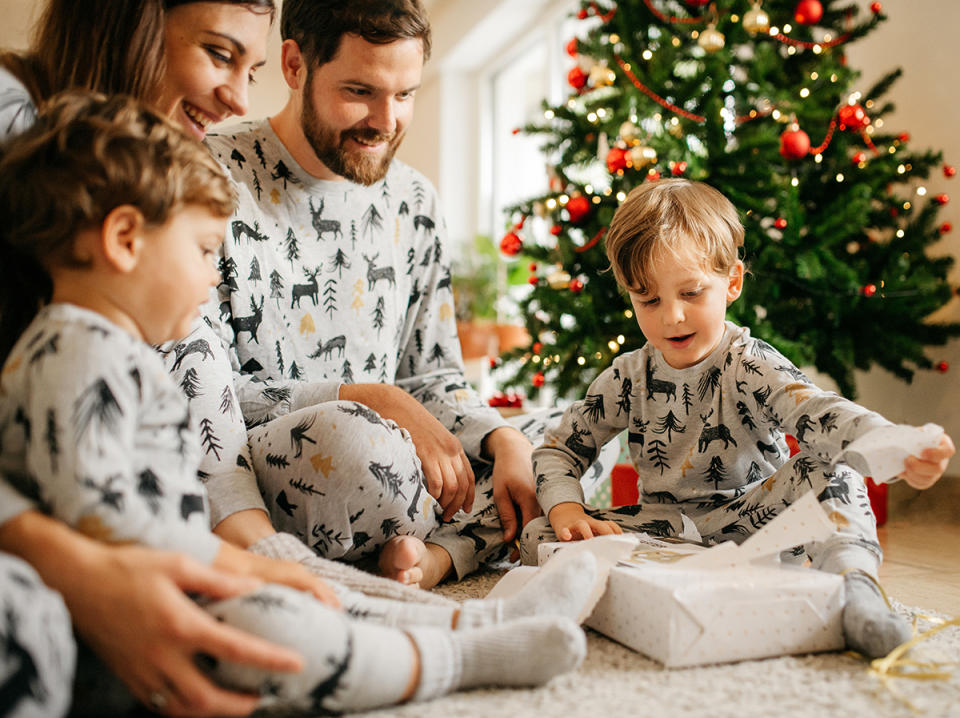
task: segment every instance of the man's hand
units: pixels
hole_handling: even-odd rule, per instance
[[[549,520],[558,538],[562,541],[581,540],[603,535],[623,534],[621,527],[610,521],[598,520],[587,515],[580,504],[571,502],[558,504],[551,509],[549,515]]]
[[[459,440],[450,432],[424,407],[408,393],[395,386],[382,384],[353,384],[341,386],[340,399],[360,402],[379,413],[381,417],[392,420],[409,433],[413,442],[424,473],[428,493],[435,498],[443,509],[443,520],[448,522],[458,510],[471,511],[474,503],[475,479],[470,463]]]
[[[922,451],[919,456],[909,456],[905,461],[904,470],[900,475],[908,485],[915,489],[925,489],[929,488],[938,481],[944,472],[950,459],[955,453],[955,447],[949,436],[944,433],[938,446]]]
[[[536,496],[531,457],[533,448],[529,441],[518,430],[508,427],[500,427],[486,436],[483,443],[483,453],[494,461],[492,477],[494,496],[504,533],[504,541],[508,543],[514,539],[528,522],[542,514]]]

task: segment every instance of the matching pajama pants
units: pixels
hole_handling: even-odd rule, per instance
[[[680,537],[684,534],[683,515],[694,523],[705,543],[715,544],[730,540],[740,544],[810,490],[815,491],[821,506],[836,527],[836,533],[826,542],[795,547],[780,558],[800,563],[809,558],[815,567],[836,573],[853,568],[862,569],[875,577],[882,555],[876,532],[876,519],[871,509],[863,476],[844,464],[828,465],[801,452],[790,459],[773,475],[746,488],[733,499],[704,500],[673,503],[650,503],[607,509],[586,509],[593,518],[612,521],[628,532],[644,532],[655,536]],[[536,565],[538,543],[557,539],[545,517],[529,522],[521,537],[521,559],[523,563]]]
[[[492,463],[473,461],[477,489],[472,513],[459,512],[449,523],[441,522],[442,509],[427,492],[415,446],[406,431],[362,405],[339,400],[306,408],[250,429],[249,439],[254,469],[275,529],[296,535],[323,557],[355,562],[373,556],[394,535],[411,535],[441,546],[450,554],[458,579],[483,566],[508,556],[512,547],[504,544],[499,514],[493,498]],[[535,445],[542,441],[545,425],[563,412],[551,409],[517,417],[513,424]],[[592,496],[615,462],[620,449],[611,444],[582,480],[585,496]]]

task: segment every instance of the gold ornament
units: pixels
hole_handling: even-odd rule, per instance
[[[602,64],[596,64],[591,69],[589,75],[589,81],[592,87],[597,88],[612,85],[616,80],[616,76],[613,70]]]
[[[725,44],[725,36],[714,27],[716,26],[712,23],[699,35],[698,42],[699,46],[707,52],[711,53],[716,52],[723,48]]]
[[[619,135],[622,140],[629,145],[638,145],[640,142],[640,130],[632,121],[626,121],[621,124],[619,131]]]
[[[641,144],[631,148],[629,152],[632,165],[636,169],[641,169],[649,164],[656,163],[658,158],[655,149]]]
[[[569,287],[571,280],[571,275],[566,271],[562,269],[558,269],[547,276],[547,282],[550,288],[557,290],[567,289]]]
[[[743,22],[744,28],[752,35],[768,32],[770,27],[770,21],[769,17],[758,2],[744,15]]]

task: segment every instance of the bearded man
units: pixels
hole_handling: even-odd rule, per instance
[[[518,530],[539,513],[532,474],[530,437],[542,436],[543,420],[525,420],[523,433],[482,402],[465,381],[454,321],[444,223],[434,188],[423,175],[393,158],[413,114],[414,100],[430,45],[430,25],[419,0],[285,0],[281,22],[283,75],[292,94],[278,115],[208,136],[208,145],[235,180],[240,201],[223,246],[218,304],[207,316],[230,356],[240,412],[249,428],[250,453],[214,450],[243,430],[228,427],[234,409],[228,387],[212,378],[201,346],[177,369],[190,393],[208,397],[193,414],[207,434],[207,484],[217,534],[238,544],[279,558],[302,559],[305,546],[325,557],[354,561],[376,556],[383,575],[427,588],[453,572],[461,578],[485,562],[507,556]],[[192,351],[188,342],[176,352],[180,360]]]

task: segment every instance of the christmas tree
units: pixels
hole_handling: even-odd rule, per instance
[[[645,341],[608,268],[602,237],[618,204],[634,186],[668,175],[709,182],[735,202],[746,229],[745,258],[749,273],[742,296],[727,316],[778,348],[798,366],[812,366],[833,379],[844,394],[855,397],[854,370],[879,365],[908,382],[917,369],[948,368],[930,359],[924,349],[960,335],[960,323],[934,323],[928,318],[953,295],[946,278],[953,259],[927,253],[951,226],[936,217],[949,198],[938,187],[955,173],[938,152],[912,150],[908,134],[885,128],[884,118],[894,107],[883,98],[901,72],[893,69],[871,88],[858,89],[859,72],[845,64],[845,48],[887,20],[878,1],[863,13],[856,5],[825,0],[628,0],[619,2],[583,2],[578,15],[584,29],[565,49],[577,62],[567,77],[572,91],[563,105],[544,105],[544,119],[521,129],[542,136],[550,167],[549,192],[510,208],[510,228],[499,244],[505,254],[531,257],[530,293],[519,302],[532,344],[511,354],[516,370],[510,381],[537,390],[547,382],[561,395],[579,396],[619,352],[639,348]]]

